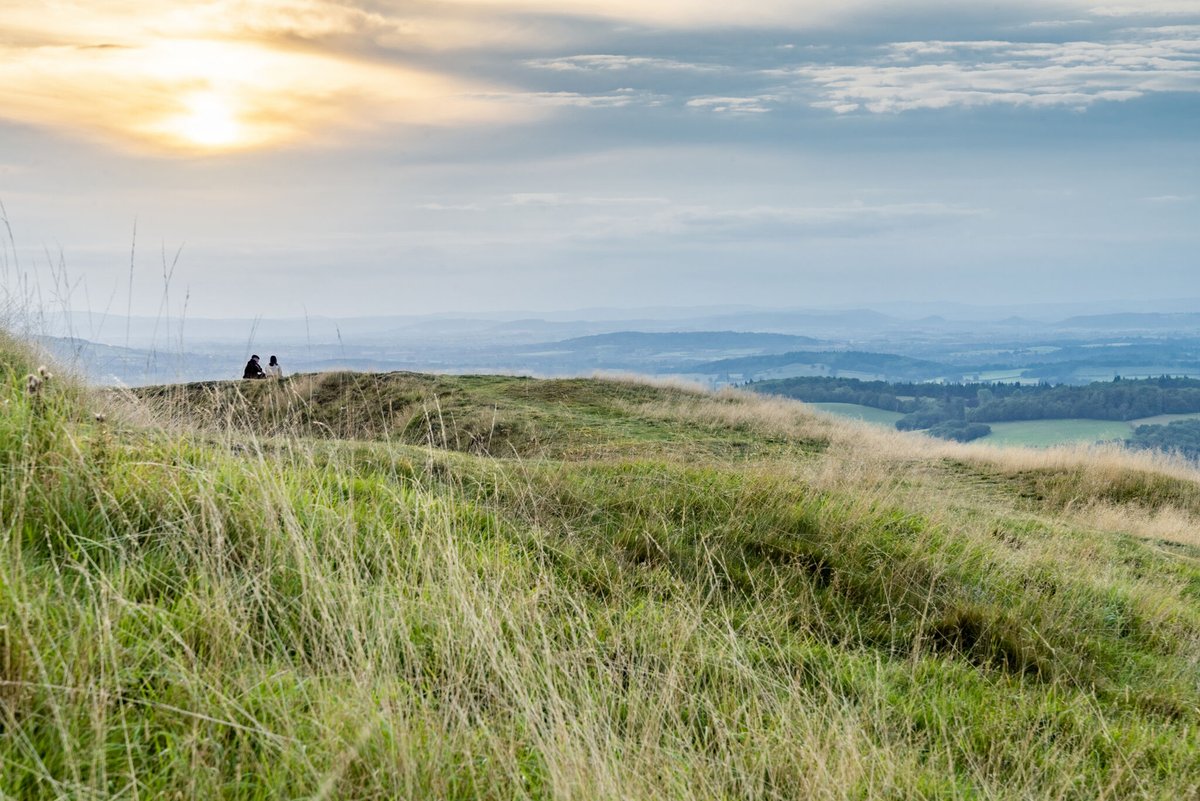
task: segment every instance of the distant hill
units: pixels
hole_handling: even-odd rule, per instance
[[[485,373],[504,372],[549,375],[580,375],[604,369],[648,374],[686,372],[694,364],[722,357],[778,353],[799,347],[823,344],[815,338],[782,334],[724,331],[668,332],[622,331],[526,344],[511,344],[502,340],[486,345],[427,343],[392,347],[345,343],[291,347],[275,343],[254,345],[264,357],[278,349],[286,372],[343,370],[378,371],[419,369]],[[43,337],[40,342],[60,363],[75,367],[93,383],[139,385],[178,381],[211,380],[239,376],[246,357],[246,345],[210,345],[208,353],[184,353],[107,345],[76,338]]]
[[[1116,314],[1091,315],[1070,317],[1057,323],[1055,327],[1065,329],[1110,330],[1121,331],[1156,330],[1172,330],[1191,331],[1200,328],[1200,313],[1120,313]]]
[[[552,344],[569,349],[610,348],[645,350],[695,351],[749,349],[768,351],[782,351],[799,346],[820,344],[822,340],[806,336],[769,333],[722,331],[662,332],[625,331],[572,338]]]
[[[893,354],[853,351],[793,351],[788,353],[718,360],[697,365],[693,370],[704,373],[737,375],[746,380],[781,377],[792,375],[834,375],[844,372],[877,376],[886,380],[930,380],[943,377],[954,371],[940,363]]]
[[[214,378],[230,378],[240,375],[243,365],[238,357],[223,358],[207,354],[173,352],[148,348],[129,348],[98,343],[79,338],[53,337],[46,336],[37,338],[37,343],[49,353],[55,362],[96,384],[103,385],[135,385],[199,377]]]
[[[687,322],[698,328],[754,330],[796,334],[826,336],[831,333],[878,331],[903,323],[901,319],[868,309],[831,311],[751,311],[697,318]]]

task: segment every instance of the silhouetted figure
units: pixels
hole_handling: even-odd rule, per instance
[[[258,355],[253,355],[247,363],[243,375],[243,379],[261,379],[266,378],[266,374],[260,364]]]
[[[269,358],[269,363],[266,369],[266,373],[269,378],[282,379],[283,375],[282,369],[275,355],[271,355]]]

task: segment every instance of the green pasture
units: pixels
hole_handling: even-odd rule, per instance
[[[1061,444],[1101,442],[1111,440],[1123,440],[1133,432],[1128,422],[1071,418],[1067,419],[1036,420],[990,423],[992,434],[978,441],[999,446],[1015,446],[1048,447]]]
[[[893,426],[903,415],[899,413],[858,404],[829,402],[810,403],[808,405],[825,412],[886,426]]]
[[[1161,415],[1125,422],[1076,418],[1002,422],[990,423],[993,433],[979,441],[1000,446],[1052,447],[1056,445],[1078,443],[1091,443],[1125,439],[1131,436],[1134,428],[1143,425],[1164,425],[1175,420],[1200,419],[1200,414],[1181,414],[1177,415]]]

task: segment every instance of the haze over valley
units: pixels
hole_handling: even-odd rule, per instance
[[[584,376],[607,371],[680,378],[715,387],[773,378],[822,375],[890,381],[968,381],[1082,383],[1116,377],[1200,376],[1200,313],[1137,312],[1051,316],[1041,309],[1042,319],[1012,314],[1012,309],[945,308],[949,316],[868,310],[673,309],[640,311],[602,310],[538,318],[518,315],[348,318],[167,320],[81,313],[51,315],[43,323],[43,344],[61,360],[100,384],[131,385],[234,377],[250,352],[278,354],[291,371],[353,370],[511,373],[548,376]]]

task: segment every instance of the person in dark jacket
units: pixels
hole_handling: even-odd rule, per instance
[[[262,379],[267,376],[259,363],[259,355],[252,355],[245,367],[243,375],[243,379]]]

